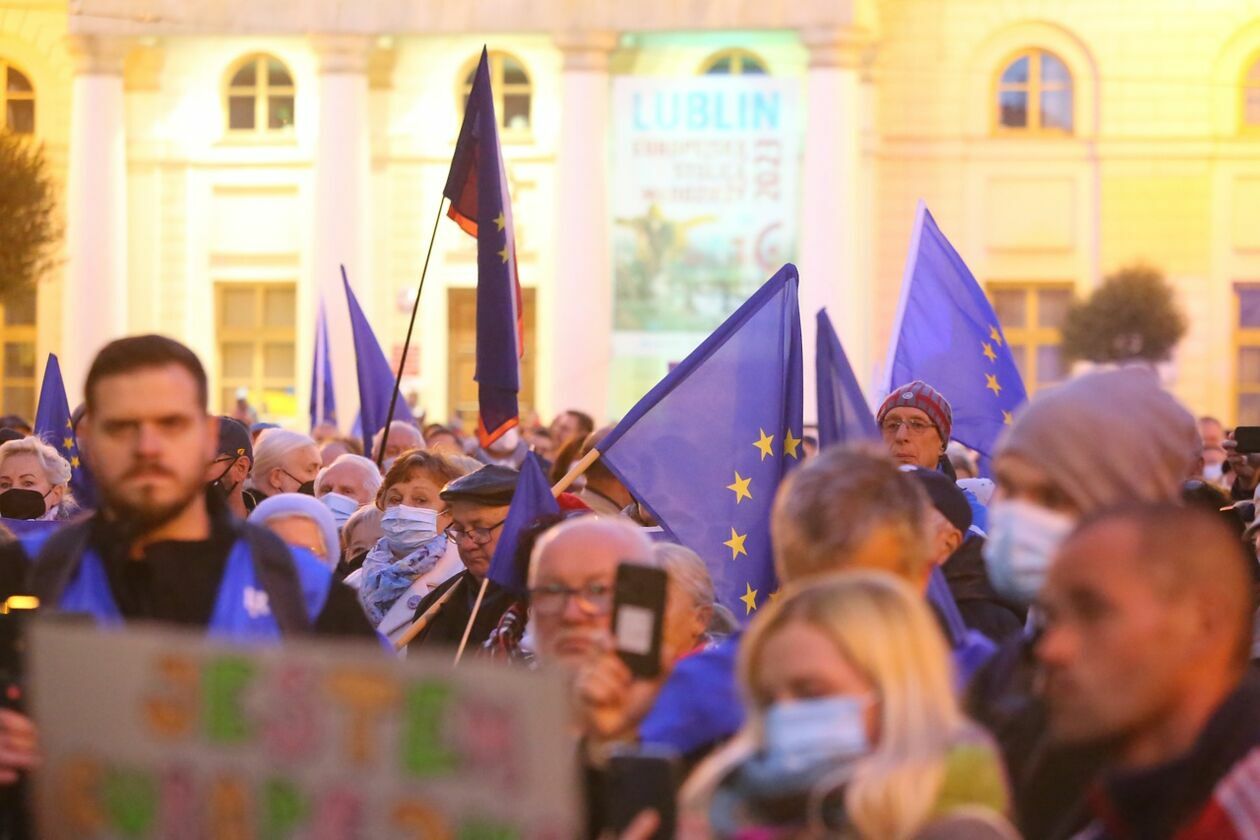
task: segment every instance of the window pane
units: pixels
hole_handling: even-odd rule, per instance
[[[257,326],[254,308],[255,304],[255,294],[253,288],[225,288],[222,293],[222,301],[221,326],[228,328],[252,329]]]
[[[1260,394],[1250,393],[1252,394],[1240,394],[1239,398],[1238,425],[1260,425]]]
[[[34,121],[35,103],[31,100],[8,100],[6,111],[6,123],[9,129],[15,133],[22,134],[34,134]]]
[[[295,325],[295,290],[291,285],[278,288],[268,288],[264,290],[264,327],[291,327]]]
[[[1072,301],[1072,292],[1067,289],[1044,289],[1038,291],[1038,326],[1043,327],[1058,328],[1062,327],[1068,309]]]
[[[229,128],[235,130],[251,130],[255,128],[255,96],[229,96]]]
[[[528,129],[529,125],[530,96],[525,94],[504,95],[504,110],[503,123],[505,127],[516,130]]]
[[[1026,327],[1026,292],[1022,289],[998,289],[990,291],[990,298],[1001,326],[1005,330]]]
[[[1239,327],[1260,327],[1260,286],[1242,286],[1235,288],[1239,299]]]
[[[1001,80],[1002,84],[1026,84],[1029,77],[1029,56],[1022,56],[1009,65],[1002,75]]]
[[[282,86],[291,87],[293,84],[292,78],[289,72],[282,62],[274,58],[268,58],[267,62],[268,80],[268,85],[278,87]]]
[[[33,342],[4,342],[4,376],[16,378],[33,378],[35,374],[35,350]]]
[[[1041,127],[1071,131],[1073,126],[1072,101],[1072,90],[1064,90],[1042,91],[1040,96],[1041,116]]]
[[[1060,347],[1056,345],[1039,345],[1036,352],[1038,386],[1057,383],[1063,379],[1064,374]]]
[[[292,388],[268,388],[263,390],[262,394],[260,410],[263,414],[278,417],[292,417],[298,414],[295,393]]]
[[[999,93],[999,121],[1001,126],[1013,128],[1022,128],[1027,127],[1027,105],[1028,93],[1021,91],[1004,91]]]
[[[1050,53],[1041,52],[1041,76],[1043,84],[1070,83],[1071,77],[1066,65],[1056,56]]]
[[[295,349],[292,342],[264,344],[264,367],[263,374],[265,378],[272,379],[291,380],[295,374]]]
[[[1239,357],[1237,379],[1240,384],[1253,385],[1260,385],[1260,347],[1249,347],[1245,346],[1239,348]]]
[[[744,57],[742,61],[741,70],[742,74],[759,75],[763,75],[767,73],[765,66],[755,59],[748,57]]]
[[[503,79],[505,84],[528,84],[529,80],[522,65],[514,59],[505,57],[503,60]]]
[[[731,71],[731,58],[728,56],[720,59],[712,64],[706,72],[709,74],[729,74]]]
[[[251,379],[253,371],[253,345],[248,342],[223,342],[222,346],[222,369],[221,374],[224,378],[241,379]]]
[[[250,60],[238,70],[231,81],[231,85],[237,87],[254,87],[257,81],[256,74],[257,60]]]
[[[3,411],[7,414],[15,414],[24,418],[30,418],[34,415],[35,403],[35,394],[33,386],[13,385],[3,387]]]
[[[1022,380],[1026,383],[1031,381],[1028,373],[1027,364],[1027,347],[1023,345],[1009,344],[1009,348],[1011,352]]]
[[[34,325],[36,320],[36,293],[32,290],[16,295],[4,304],[4,324],[12,326]]]
[[[282,129],[293,125],[294,103],[294,96],[269,96],[269,108],[268,129]]]
[[[34,91],[28,77],[12,67],[7,68],[7,80],[6,87],[9,92],[29,93]]]

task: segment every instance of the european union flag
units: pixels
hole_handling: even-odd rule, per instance
[[[520,387],[519,359],[523,354],[522,305],[507,177],[500,147],[487,52],[484,48],[468,99],[444,194],[451,202],[448,214],[465,232],[477,238],[478,264],[476,323],[476,379],[479,387],[478,437],[483,448],[519,423],[518,394]]]
[[[656,385],[598,445],[602,460],[675,540],[695,551],[705,560],[715,583],[718,600],[742,617],[764,604],[776,587],[769,533],[770,510],[779,482],[802,458],[802,362],[797,269],[787,264],[681,363]]]
[[[890,348],[888,390],[919,378],[938,390],[949,400],[953,414],[953,438],[980,453],[986,466],[993,453],[994,444],[1004,425],[1010,425],[1014,411],[1027,400],[1024,385],[995,313],[972,273],[940,230],[923,201],[919,202],[903,284],[901,301]]]
[[[518,562],[516,556],[522,532],[545,514],[558,514],[560,509],[535,454],[529,451],[520,468],[520,474],[487,575],[491,581],[519,595],[523,595],[527,592],[528,562]]]
[[[861,440],[879,440],[880,432],[825,308],[817,312],[816,372],[819,449],[824,449],[831,445]]]
[[[360,401],[360,425],[365,457],[372,458],[371,445],[372,437],[385,427],[392,395],[395,391],[395,375],[360,306],[348,282],[344,266],[341,270],[352,330]],[[393,419],[411,423],[414,419],[400,394],[395,405]]]
[[[58,360],[55,354],[50,353],[46,365],[33,427],[34,434],[53,446],[71,465],[70,491],[81,507],[90,507],[95,504],[95,493],[93,481],[86,465],[81,462],[71,413]]]
[[[325,307],[321,298],[318,313],[313,360],[310,405],[310,417],[312,430],[323,423],[337,424],[336,407]]]

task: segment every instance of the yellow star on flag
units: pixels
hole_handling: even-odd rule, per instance
[[[498,216],[494,221],[498,231],[503,231],[505,227],[506,220],[503,211]]]
[[[1003,421],[1005,425],[1012,425],[1013,420],[1011,412],[1004,410],[1002,412],[1003,417]]]
[[[784,440],[784,453],[795,459],[799,459],[798,448],[802,441],[794,437],[790,429],[785,433]]]
[[[80,460],[79,460],[78,456],[72,456],[70,460],[71,467],[75,469],[79,468],[80,464]]]
[[[767,435],[763,429],[759,429],[760,439],[752,444],[761,451],[761,460],[773,455],[773,449],[772,445],[774,437],[773,435]]]
[[[993,346],[986,342],[983,345],[983,355],[992,363],[996,363],[996,354],[992,347]]]
[[[996,375],[986,374],[986,388],[994,392],[995,396],[1000,395],[1001,387],[997,381]]]
[[[71,420],[67,420],[66,424],[66,428],[68,429],[72,429],[73,428]]]
[[[752,478],[741,478],[737,470],[735,473],[735,482],[731,485],[727,485],[727,489],[732,490],[736,495],[737,504],[741,502],[744,498],[753,499],[749,487]]]
[[[503,263],[507,263],[509,258],[509,249],[505,244],[505,247],[498,253]]]
[[[73,438],[63,438],[63,449],[70,450],[73,446]]]
[[[731,540],[722,543],[731,549],[732,553],[732,560],[734,560],[741,554],[747,556],[747,552],[745,548],[745,542],[747,538],[747,534],[739,535],[733,527],[731,529]]]
[[[996,326],[991,326],[990,336],[993,341],[996,342],[997,346],[1003,346],[1003,342],[1000,334]]]
[[[750,583],[746,582],[746,592],[739,600],[746,606],[746,615],[756,609],[756,598],[758,591],[752,589]]]

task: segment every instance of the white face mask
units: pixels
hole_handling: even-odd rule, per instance
[[[1205,480],[1211,483],[1216,483],[1220,481],[1223,475],[1223,463],[1216,463],[1214,464],[1205,464],[1203,471],[1203,476]]]
[[[381,518],[381,525],[384,536],[393,552],[397,555],[404,556],[413,552],[423,544],[436,537],[438,533],[437,526],[438,514],[435,510],[404,505],[395,505],[386,509]]]
[[[869,698],[854,696],[830,696],[819,698],[778,702],[767,708],[764,718],[765,750],[769,760],[789,772],[822,762],[853,758],[866,754],[870,748],[866,730],[865,711],[870,702]]]
[[[1053,555],[1075,527],[1076,521],[1072,516],[1021,500],[1003,500],[993,504],[989,509],[987,540],[982,551],[991,584],[1000,595],[1023,604],[1030,604],[1042,587]]]
[[[332,512],[339,531],[353,513],[359,509],[360,505],[356,500],[339,493],[328,493],[318,499]]]

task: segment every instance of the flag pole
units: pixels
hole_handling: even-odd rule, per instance
[[[430,606],[428,610],[412,623],[402,635],[394,643],[395,650],[401,650],[417,637],[437,614],[442,607],[460,587],[459,582],[451,587]]]
[[[489,584],[488,574],[482,581],[479,591],[454,660],[453,665],[458,666],[461,660],[468,642]]]
[[[572,465],[568,471],[552,488],[553,496],[558,496],[563,493],[582,475],[600,458],[600,451],[593,447],[586,455]]]
[[[446,198],[444,193],[440,200],[423,266],[420,280],[413,306],[395,380],[395,386],[391,395],[388,412],[386,418],[379,451],[376,455],[376,462],[379,469],[383,467],[384,453],[386,447],[400,389],[404,369],[417,315],[422,292]]]

